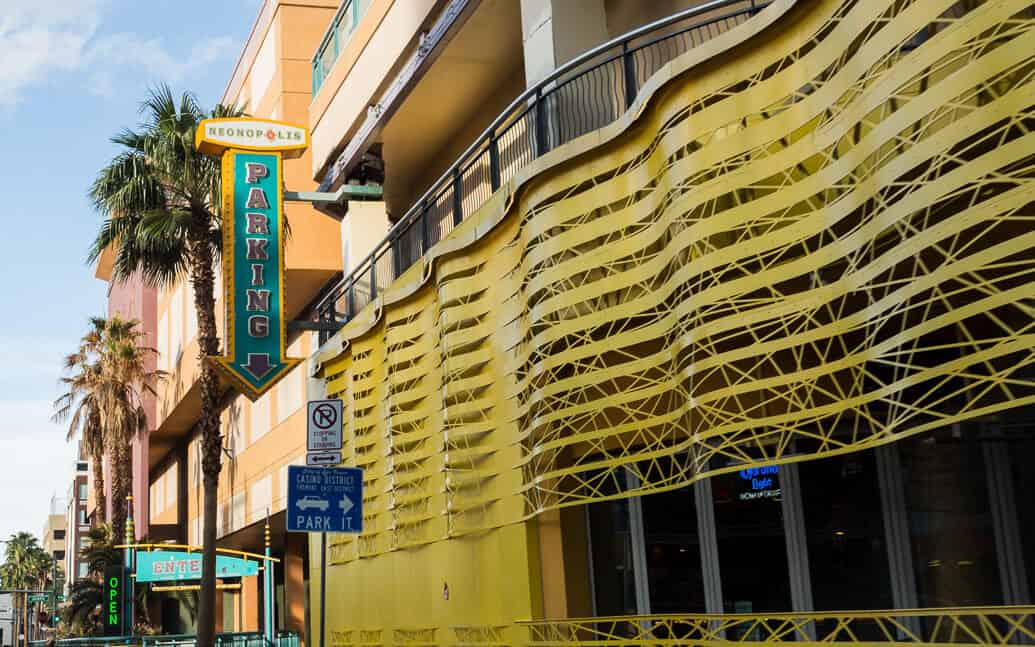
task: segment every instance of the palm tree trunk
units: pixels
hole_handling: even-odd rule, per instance
[[[124,442],[120,440],[116,447],[112,448],[112,496],[113,500],[112,519],[113,538],[116,544],[122,544],[125,538],[127,513],[127,500],[129,493],[129,484],[131,477],[130,473],[128,441]]]
[[[92,463],[94,496],[96,505],[95,520],[96,524],[102,524],[106,522],[106,497],[104,491],[103,452],[103,448],[99,446],[93,449],[91,459]],[[74,523],[79,523],[77,518]]]
[[[190,240],[191,279],[193,284],[199,335],[201,413],[198,425],[201,433],[203,489],[203,555],[197,628],[197,647],[213,647],[215,634],[216,552],[216,532],[218,484],[221,465],[220,402],[221,398],[219,380],[214,366],[207,358],[218,355],[219,347],[214,308],[214,279],[212,250],[208,240],[209,233],[204,223],[210,222],[209,218],[196,217]]]

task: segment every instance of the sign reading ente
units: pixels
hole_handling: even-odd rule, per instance
[[[200,579],[202,570],[202,554],[178,551],[167,551],[137,552],[136,579],[137,583],[150,582],[183,581]],[[223,555],[216,555],[216,578],[229,578],[257,576],[259,571],[259,562]]]
[[[225,356],[211,358],[246,396],[255,401],[302,360],[286,358],[284,310],[284,222],[282,200],[282,162],[284,154],[299,155],[309,142],[305,128],[277,122],[247,118],[205,120],[199,125],[195,144],[201,153],[222,154],[223,275],[227,317]]]

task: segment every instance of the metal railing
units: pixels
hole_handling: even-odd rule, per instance
[[[529,162],[578,137],[614,122],[631,106],[644,82],[664,65],[694,47],[748,20],[768,3],[762,0],[713,0],[641,27],[595,48],[565,64],[516,98],[454,163],[445,174],[424,193],[363,261],[321,297],[313,309],[319,321],[347,322],[456,226],[489,200],[490,196]],[[331,335],[325,332],[321,334],[321,344]],[[732,10],[716,17],[715,12],[728,9]]]
[[[1035,606],[1003,606],[926,609],[745,614],[656,615],[533,621],[520,624],[528,628],[529,647],[606,647],[610,645],[626,647],[665,645],[709,645],[742,643],[767,644],[845,644],[902,646],[987,645],[1031,644],[1035,641]]]
[[[332,20],[330,25],[312,59],[312,96],[316,96],[355,29],[371,3],[371,0],[344,0]]]
[[[55,647],[114,647],[124,645],[139,645],[143,647],[194,647],[196,643],[196,636],[192,634],[174,634],[170,635],[103,637],[87,637],[63,639],[54,642]],[[285,631],[277,633],[272,645],[268,644],[261,632],[236,632],[220,633],[215,636],[215,647],[299,647],[300,641],[298,632]],[[45,647],[50,641],[30,641],[29,647]]]

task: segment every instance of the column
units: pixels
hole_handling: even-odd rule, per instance
[[[604,0],[521,0],[523,52],[525,66],[526,86],[530,87],[547,76],[561,65],[582,53],[608,40]]]
[[[985,461],[987,486],[995,533],[998,566],[1003,589],[1003,600],[1006,605],[1022,605],[1031,603],[1030,591],[1016,512],[1016,494],[1011,473],[1011,466],[1006,443],[1001,441],[986,441],[981,443]]]
[[[567,62],[608,40],[605,0],[521,0],[523,54],[527,88],[534,86]],[[524,135],[532,140],[537,157],[583,134],[593,131],[614,120],[626,108],[622,79],[623,62],[619,60],[599,69],[591,80],[584,80],[568,85],[547,84],[543,89],[543,97],[536,102],[536,109],[531,120],[525,122],[530,131]],[[586,102],[585,83],[613,87],[611,100]]]
[[[908,517],[897,444],[889,444],[876,448],[877,467],[880,489],[893,598],[895,607],[901,609],[915,609],[918,605],[915,575],[909,537]],[[912,632],[919,632],[920,627],[919,619],[915,617],[903,618],[903,622]]]
[[[724,612],[716,529],[714,513],[714,505],[711,479],[705,478],[694,484],[695,507],[697,516],[706,610],[710,614],[720,614]]]
[[[632,557],[636,597],[637,615],[650,615],[650,600],[649,577],[646,558],[646,545],[641,500],[639,496],[629,498],[630,531],[632,542]],[[640,479],[631,471],[627,471],[627,487],[629,491],[636,491],[640,486]]]
[[[306,535],[295,533],[287,533],[283,562],[278,567],[283,571],[284,583],[284,603],[286,607],[283,611],[284,623],[280,629],[297,632],[304,639],[306,635],[306,624],[305,611],[307,595],[306,588],[306,579],[304,569],[304,555],[308,548],[308,540]]]
[[[259,617],[260,599],[259,580],[259,576],[241,578],[241,592],[239,597],[242,608],[242,615],[243,621],[240,631],[249,632],[257,632],[260,630]]]
[[[562,525],[560,510],[549,510],[539,514],[536,518],[539,545],[544,617],[551,618],[560,618],[567,617],[567,595],[566,590]]]

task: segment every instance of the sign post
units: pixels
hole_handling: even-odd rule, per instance
[[[280,122],[247,117],[204,120],[198,127],[195,144],[199,152],[222,156],[223,275],[226,309],[225,356],[210,358],[243,394],[255,401],[302,360],[286,357],[286,328],[284,318],[284,233],[282,158],[300,156],[308,144],[308,131],[304,128]]]
[[[358,534],[362,532],[362,502],[363,472],[357,468],[327,467],[323,468],[288,466],[288,505],[286,514],[288,531],[301,532],[317,532],[321,533],[320,590],[320,632],[319,647],[324,647],[326,628],[326,586],[327,532]]]

